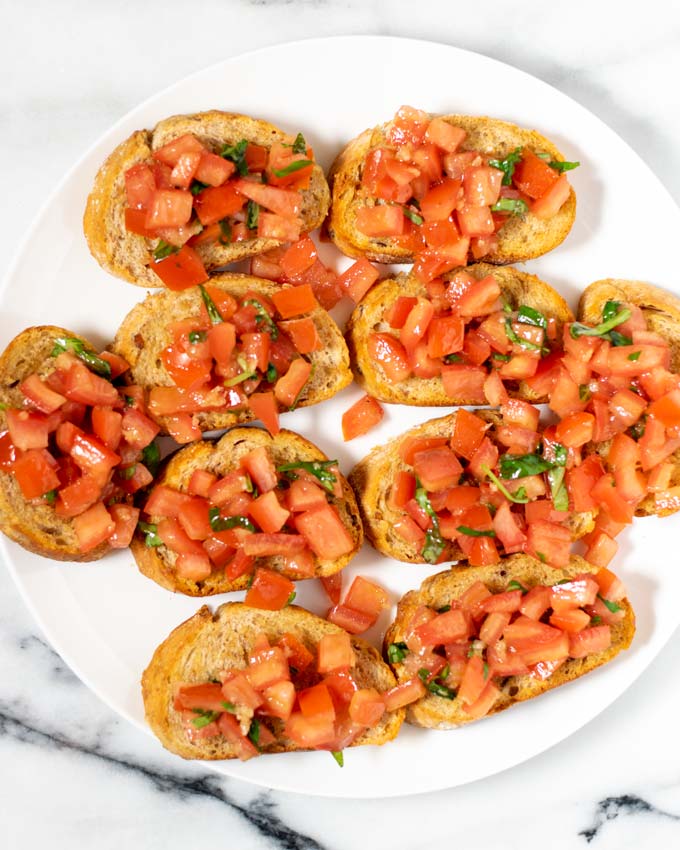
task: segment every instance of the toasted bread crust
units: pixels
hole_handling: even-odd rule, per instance
[[[160,357],[161,352],[174,341],[168,329],[168,323],[198,315],[202,303],[200,293],[196,286],[180,292],[164,291],[150,295],[128,313],[118,330],[111,350],[125,358],[131,367],[124,377],[129,383],[143,386],[149,389],[155,386],[175,386]],[[319,307],[309,314],[314,321],[321,341],[321,348],[307,356],[315,368],[298,401],[297,407],[306,407],[331,397],[349,384],[352,379],[347,348],[341,333],[334,321],[326,311]],[[213,277],[209,284],[239,298],[249,291],[254,291],[268,297],[282,288],[278,284],[246,275],[231,273],[222,273]],[[217,430],[254,420],[252,412],[248,408],[236,411],[210,411],[197,413],[194,419],[201,431]],[[157,416],[155,419],[167,435],[167,417]]]
[[[390,331],[383,318],[385,311],[400,296],[427,297],[427,287],[411,273],[383,280],[371,288],[351,314],[346,331],[346,338],[355,380],[372,396],[384,402],[426,406],[446,406],[475,403],[469,398],[452,398],[445,393],[441,377],[423,378],[412,376],[396,384],[384,376],[380,367],[370,356],[367,343],[370,333],[376,330]],[[494,275],[502,291],[504,299],[514,308],[524,305],[533,307],[557,322],[557,338],[561,339],[562,325],[574,319],[566,301],[550,286],[535,276],[511,267],[496,267],[483,262],[469,267],[465,270],[479,280],[490,274]],[[518,382],[516,388],[509,388],[510,396],[537,403],[547,400],[535,393],[523,382]],[[442,278],[449,281],[454,273],[449,273]]]
[[[219,152],[223,145],[233,145],[243,138],[268,148],[274,142],[291,142],[292,138],[268,122],[235,113],[212,110],[196,114],[172,116],[159,122],[153,130],[136,131],[112,152],[97,173],[93,188],[88,198],[83,220],[84,233],[92,255],[105,270],[133,284],[148,287],[162,287],[163,283],[149,266],[153,259],[151,253],[157,242],[127,231],[125,227],[126,196],[124,174],[132,166],[150,160],[153,151],[183,134],[192,133],[210,150]],[[205,243],[195,247],[208,271],[263,252],[282,244],[274,239],[257,238],[225,245]],[[315,164],[309,188],[302,191],[301,216],[305,233],[314,229],[324,221],[330,202],[330,193],[321,167]]]
[[[53,507],[47,504],[26,502],[14,475],[0,469],[0,530],[24,548],[36,554],[56,560],[81,562],[98,560],[111,548],[105,543],[86,553],[80,551],[72,520],[58,516]],[[0,357],[0,402],[10,407],[22,408],[24,404],[23,396],[18,387],[23,380],[35,372],[43,379],[54,370],[55,359],[51,355],[57,338],[66,336],[79,339],[90,349],[95,350],[95,346],[74,332],[55,326],[36,326],[24,330],[11,341]],[[7,430],[7,424],[5,412],[0,408],[0,432]]]
[[[236,758],[233,747],[221,736],[192,743],[186,734],[179,713],[173,707],[173,687],[180,683],[202,683],[219,675],[226,668],[245,669],[247,662],[247,655],[257,636],[263,633],[273,642],[287,632],[292,632],[313,653],[322,635],[342,633],[342,629],[296,606],[288,606],[280,611],[272,612],[248,607],[240,603],[224,603],[213,614],[206,605],[171,633],[156,650],[142,677],[142,690],[147,722],[164,747],[184,758],[213,760]],[[372,687],[382,692],[396,685],[395,677],[376,649],[357,637],[350,637],[358,659],[354,672],[359,687]],[[351,746],[381,745],[396,737],[404,717],[404,709],[384,715],[377,726],[361,735]],[[270,753],[294,751],[300,749],[284,736],[282,721],[273,720],[270,725],[279,739],[263,752]]]
[[[318,448],[301,436],[283,429],[275,438],[263,429],[251,427],[233,428],[216,442],[206,441],[195,442],[177,451],[162,466],[153,484],[163,484],[186,493],[191,476],[196,469],[204,469],[220,476],[238,467],[243,456],[260,445],[268,449],[276,466],[298,460],[311,461],[328,459]],[[243,575],[231,582],[223,570],[216,570],[208,579],[199,583],[178,577],[174,568],[176,555],[164,546],[154,548],[146,547],[143,536],[137,531],[130,548],[140,571],[164,588],[191,596],[204,596],[244,589],[248,586],[250,575]],[[353,551],[335,561],[316,560],[316,577],[331,575],[342,570],[358,551],[363,541],[363,530],[359,511],[353,491],[344,477],[340,475],[343,492],[342,499],[330,498],[355,543]],[[257,559],[256,566],[270,567],[292,579],[298,579],[297,573],[286,569],[282,556]],[[150,522],[156,522],[158,518],[152,516]]]
[[[401,561],[411,563],[426,563],[420,551],[412,544],[407,543],[395,532],[394,525],[403,513],[390,508],[388,501],[390,489],[396,473],[401,470],[411,469],[399,458],[398,448],[405,437],[432,437],[443,436],[450,437],[457,413],[455,412],[446,416],[434,419],[412,429],[383,445],[375,448],[351,470],[348,478],[356,494],[367,540],[381,553]],[[572,516],[570,526],[573,538],[577,539],[592,530],[595,522],[591,513],[579,513]],[[442,555],[441,561],[462,561],[466,556],[455,542],[448,541]],[[482,409],[475,411],[475,415],[495,426],[501,422],[500,414],[494,411]]]
[[[341,251],[351,257],[366,257],[371,260],[384,263],[412,262],[414,258],[409,250],[397,245],[388,237],[369,238],[356,229],[356,214],[360,207],[372,202],[363,198],[360,192],[364,158],[369,150],[386,144],[387,123],[365,131],[350,142],[337,157],[329,172],[332,200],[328,229],[330,237]],[[572,188],[569,197],[557,214],[548,220],[541,220],[529,212],[523,218],[511,216],[498,233],[499,245],[497,250],[484,258],[486,262],[500,265],[521,262],[540,256],[557,247],[567,236],[575,220],[576,197]],[[552,159],[565,160],[553,143],[537,132],[495,118],[454,115],[443,115],[443,119],[466,130],[468,135],[461,146],[460,150],[478,150],[489,157],[502,159],[518,147],[526,147],[535,152],[549,153]]]
[[[669,342],[670,350],[670,370],[676,373],[680,372],[680,298],[659,287],[640,281],[613,279],[603,279],[590,284],[583,292],[579,302],[578,317],[580,321],[595,325],[601,322],[603,308],[607,301],[618,301],[632,304],[641,308],[650,330],[657,333]],[[648,494],[636,508],[636,516],[669,516],[678,510],[657,505],[653,494]],[[680,449],[672,454],[669,459],[674,465],[670,486],[680,485]],[[608,456],[611,440],[598,444],[590,444],[586,449],[591,453],[595,451],[604,458]]]
[[[569,566],[559,569],[549,567],[526,555],[513,555],[503,559],[498,565],[444,571],[426,579],[419,590],[407,593],[399,603],[395,620],[385,633],[384,644],[385,654],[390,643],[402,641],[409,622],[419,604],[438,608],[458,598],[476,581],[481,581],[494,593],[504,591],[511,580],[516,580],[526,587],[542,584],[552,584],[584,572],[595,573],[599,570],[578,556],[572,556]],[[489,716],[580,677],[613,659],[620,652],[628,648],[635,634],[635,615],[629,601],[625,599],[618,603],[625,610],[625,617],[611,627],[612,643],[607,650],[579,659],[569,659],[546,680],[535,679],[529,676],[511,676],[501,681],[501,695],[491,710]],[[431,694],[427,695],[407,708],[407,723],[428,728],[451,729],[473,721],[462,708],[459,698],[448,700]],[[393,664],[392,667],[400,682],[408,678],[403,664]]]

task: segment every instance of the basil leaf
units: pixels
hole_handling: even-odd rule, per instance
[[[251,298],[244,301],[242,306],[253,306],[256,311],[256,315],[255,320],[258,326],[265,326],[260,329],[268,333],[272,340],[277,340],[279,335],[278,327],[262,303],[258,299]]]
[[[512,326],[512,319],[508,316],[505,320],[505,329],[506,335],[511,342],[520,346],[528,350],[542,350],[544,346],[524,339],[517,334]]]
[[[485,463],[481,467],[482,472],[490,479],[504,496],[511,502],[519,504],[526,504],[530,501],[523,486],[519,487],[515,493],[510,492],[501,481],[489,468]]]
[[[232,227],[230,222],[226,219],[223,219],[219,222],[220,234],[218,241],[221,245],[226,245],[231,244],[232,240]]]
[[[590,624],[591,626],[595,626],[601,624],[602,620],[601,616],[597,615],[596,615],[591,618]]]
[[[342,751],[331,751],[331,754],[337,763],[341,768],[344,767],[344,756]]]
[[[608,322],[618,314],[623,306],[621,302],[617,301],[607,301],[604,306],[602,312],[602,322]]]
[[[220,508],[216,506],[209,508],[209,521],[212,530],[218,532],[232,529],[237,527],[245,529],[251,532],[255,532],[255,527],[251,521],[245,516],[238,516],[222,517],[220,513]]]
[[[225,379],[223,382],[223,386],[228,387],[232,387],[238,384],[255,377],[257,373],[254,371],[248,371],[247,369],[232,378]]]
[[[463,362],[463,358],[461,355],[454,353],[443,356],[443,362],[447,364],[458,363]]]
[[[591,392],[587,384],[579,385],[579,399],[582,401],[588,401],[591,397]]]
[[[431,671],[426,668],[420,668],[417,674],[418,676],[424,684],[427,684],[431,674]]]
[[[440,606],[437,610],[438,613],[445,613],[451,610],[451,605],[449,604],[445,604],[447,605]]]
[[[162,545],[162,541],[157,532],[157,525],[152,523],[147,523],[140,520],[137,527],[141,532],[145,534],[145,545],[150,548],[154,548]]]
[[[496,352],[491,354],[491,359],[503,362],[508,362],[512,359],[510,355],[503,354]]]
[[[298,133],[292,146],[293,153],[297,154],[306,153],[307,148],[307,144],[305,138],[301,132]]]
[[[631,345],[633,339],[622,334],[615,330],[609,331],[608,337],[611,341],[613,345],[617,347]]]
[[[51,357],[56,357],[61,353],[69,351],[76,355],[91,371],[100,376],[110,380],[111,376],[111,366],[107,361],[97,355],[91,350],[86,348],[84,342],[78,339],[71,337],[57,337],[54,342],[54,346],[51,352]]]
[[[508,186],[511,185],[516,164],[521,160],[522,148],[518,147],[502,160],[492,159],[488,159],[488,165],[494,168],[501,170],[503,173],[502,185]]]
[[[632,425],[628,430],[629,433],[632,438],[637,441],[644,435],[646,426],[646,421],[645,414],[643,414],[643,417],[637,422]]]
[[[199,290],[209,318],[212,325],[216,325],[221,323],[224,321],[215,303],[205,288],[203,284],[199,284]]]
[[[237,170],[240,176],[246,176],[248,173],[248,168],[245,156],[248,143],[247,139],[241,139],[238,143],[232,146],[225,145],[220,153],[222,157],[231,161],[235,164]]]
[[[221,704],[227,712],[231,713],[235,713],[236,711],[236,707],[234,703],[226,701],[225,701],[221,703]],[[219,683],[219,680],[218,682],[215,683]]]
[[[190,191],[193,196],[196,196],[201,193],[204,189],[208,188],[208,184],[206,184],[194,179],[191,184]]]
[[[425,222],[422,216],[408,208],[409,207],[403,206],[403,212],[406,217],[416,225],[421,225]]]
[[[435,681],[425,683],[427,690],[434,695],[438,696],[445,699],[453,700],[456,695],[455,691],[442,683]]]
[[[42,498],[46,500],[48,504],[53,505],[56,501],[57,496],[57,492],[56,488],[51,490],[44,493]]]
[[[580,166],[580,161],[563,161],[551,160],[549,163],[550,167],[557,171],[561,173],[572,170]]]
[[[180,248],[181,247],[172,245],[160,239],[153,252],[154,259],[157,262],[179,252]]]
[[[636,361],[640,358],[641,352],[642,351],[636,351],[638,352],[633,352],[626,357],[630,361]]]
[[[485,530],[487,531],[473,529],[469,527],[464,525],[457,526],[457,531],[467,536],[474,537],[481,537],[496,538],[496,532],[492,530]]]
[[[252,200],[248,200],[247,204],[246,221],[246,225],[248,229],[256,229],[258,225],[260,206]]]
[[[619,303],[617,302],[607,302],[603,311],[603,317],[605,314],[609,317],[598,325],[594,327],[590,327],[581,323],[577,322],[572,323],[570,327],[570,335],[574,340],[582,336],[595,336],[604,337],[617,326],[623,323],[629,319],[631,315],[630,309],[624,308],[611,315],[612,310],[610,305]]]
[[[507,213],[514,215],[523,215],[527,213],[528,209],[528,205],[523,199],[501,198],[489,208],[492,212]]]
[[[387,650],[388,661],[393,664],[402,663],[409,651],[405,642],[396,642],[388,645]]]
[[[272,173],[279,178],[285,177],[291,174],[301,170],[313,164],[312,160],[304,159],[294,161],[282,169],[272,169]]]
[[[270,363],[265,374],[265,378],[268,383],[275,383],[278,379],[278,372],[275,366]]]
[[[545,330],[547,329],[548,322],[544,314],[537,310],[527,305],[523,305],[519,307],[517,318],[517,322],[528,324],[539,327]]]
[[[126,466],[118,468],[118,476],[124,480],[130,480],[134,475],[136,471],[136,465],[137,464],[133,463]]]
[[[489,671],[489,667],[487,662],[485,661],[483,664],[483,677],[485,681],[488,677]]]
[[[507,591],[520,590],[524,596],[529,590],[518,581],[513,579],[509,583],[507,587]]]
[[[153,441],[142,450],[142,461],[154,478],[160,464],[160,451],[157,443]]]
[[[551,490],[551,496],[555,510],[562,511],[569,511],[569,496],[564,481],[565,469],[562,465],[548,471],[547,475]]]
[[[522,478],[542,473],[562,464],[550,461],[536,454],[515,455],[507,454],[500,457],[500,477],[507,480]]]
[[[298,477],[295,473],[295,469],[301,469],[316,477],[322,487],[330,493],[334,493],[334,486],[337,480],[336,474],[331,471],[333,467],[337,467],[338,460],[328,460],[326,461],[298,461],[282,465],[277,467],[277,471],[286,473],[288,477],[295,481]]]
[[[255,717],[251,722],[249,730],[247,736],[255,746],[259,749],[260,729],[260,722]]]
[[[604,598],[601,594],[598,594],[598,597],[604,604],[611,613],[616,613],[621,610],[621,606],[614,602]]]
[[[207,340],[207,331],[191,331],[188,335],[189,342],[193,345],[203,342]]]
[[[292,604],[296,597],[296,593],[294,590],[289,596],[286,602],[286,606]]]
[[[446,547],[445,541],[441,536],[438,517],[431,504],[426,490],[419,485],[415,492],[415,499],[420,507],[427,513],[431,520],[430,528],[425,532],[425,542],[421,553],[425,559],[427,563],[436,563]]]
[[[191,720],[191,721],[195,728],[200,729],[205,727],[216,720],[219,716],[220,712],[201,709],[191,709],[199,715]]]

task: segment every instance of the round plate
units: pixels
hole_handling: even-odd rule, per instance
[[[671,287],[666,259],[649,244],[674,244],[680,229],[680,212],[658,180],[632,150],[594,115],[545,83],[498,61],[448,46],[396,38],[343,37],[281,45],[234,58],[189,77],[139,106],[107,132],[64,179],[29,231],[0,295],[0,345],[31,324],[50,323],[70,328],[103,345],[111,340],[117,326],[145,291],[106,274],[89,255],[80,224],[86,199],[98,166],[121,139],[170,115],[219,107],[264,118],[292,133],[302,131],[326,167],[345,142],[366,128],[389,119],[401,104],[411,104],[432,112],[496,116],[541,131],[581,167],[570,175],[579,198],[576,224],[563,246],[529,265],[529,270],[557,287],[575,306],[580,290],[603,277],[628,277]],[[638,631],[632,648],[603,669],[529,703],[453,732],[427,731],[404,725],[396,741],[380,748],[366,747],[348,750],[342,771],[327,753],[296,753],[241,762],[209,763],[220,773],[278,789],[340,797],[379,797],[417,793],[467,783],[524,761],[573,733],[623,693],[654,658],[678,624],[679,571],[667,554],[675,550],[679,524],[676,518],[639,520],[620,537],[621,547],[614,566],[624,579],[638,616]],[[25,599],[53,645],[77,674],[109,705],[140,728],[146,728],[138,680],[156,647],[176,625],[196,612],[201,601],[171,594],[140,575],[127,550],[90,564],[62,564],[39,558],[5,541],[6,560]],[[329,402],[283,416],[283,422],[316,443],[346,471],[373,446],[448,410],[387,406],[382,426],[347,445],[341,441],[340,415],[361,393],[353,386]],[[394,601],[435,569],[398,564],[365,547],[346,572],[372,575],[388,588]],[[314,581],[299,583],[299,603],[322,615],[326,605]],[[272,79],[287,79],[287,97],[273,95]],[[387,612],[370,636],[378,643],[392,612]],[[349,262],[333,251],[335,266],[343,269]],[[212,606],[242,594],[206,599]]]

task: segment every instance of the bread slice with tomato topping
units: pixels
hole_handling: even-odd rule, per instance
[[[266,121],[234,113],[213,110],[196,114],[171,116],[159,122],[152,130],[138,130],[114,149],[97,173],[83,218],[84,231],[92,256],[109,273],[140,286],[181,288],[206,279],[208,272],[232,262],[255,255],[297,238],[295,232],[309,232],[321,224],[327,212],[330,198],[325,176],[301,134],[296,139]],[[173,274],[171,255],[175,248],[180,268]],[[262,176],[273,169],[264,186]],[[154,192],[164,193],[155,202]],[[249,193],[248,180],[255,189]]]
[[[407,707],[407,722],[427,728],[451,729],[496,713],[576,679],[605,664],[631,645],[635,631],[635,615],[622,583],[606,569],[600,570],[576,555],[562,568],[554,569],[528,556],[515,554],[495,565],[442,572],[426,579],[418,590],[407,593],[399,602],[395,619],[384,636],[384,651],[404,691],[404,699],[414,699]]]
[[[354,493],[334,461],[301,436],[285,429],[274,437],[261,428],[241,427],[230,430],[217,441],[198,441],[174,453],[163,465],[142,510],[146,523],[141,525],[130,546],[140,571],[166,589],[192,596],[203,596],[249,588],[256,568],[265,567],[292,580],[329,576],[342,570],[361,547],[364,532]]]
[[[544,135],[495,118],[454,115],[434,116],[403,106],[392,121],[364,132],[348,143],[335,161],[328,175],[333,199],[327,227],[331,238],[344,254],[380,262],[416,262],[415,271],[427,281],[454,267],[466,264],[469,257],[497,264],[522,262],[544,254],[558,246],[567,236],[575,220],[576,198],[564,172],[578,163],[565,163],[562,153]],[[438,228],[426,227],[436,221]]]
[[[589,284],[580,298],[578,316],[579,321],[601,331],[598,358],[606,346],[617,361],[609,364],[608,374],[592,376],[606,383],[619,380],[618,393],[609,401],[600,403],[595,412],[594,440],[587,446],[590,453],[597,453],[616,480],[616,492],[630,503],[630,512],[638,516],[666,516],[680,511],[680,299],[666,290],[641,281],[605,279]],[[616,433],[610,433],[609,423],[614,423]],[[630,521],[629,517],[616,516],[618,520]],[[609,514],[617,506],[609,506]]]
[[[221,273],[203,287],[193,287],[181,292],[165,291],[151,294],[128,313],[117,331],[112,349],[131,364],[125,380],[149,390],[149,411],[164,431],[182,443],[200,437],[200,432],[221,429],[259,418],[275,433],[278,426],[278,410],[309,406],[331,397],[352,382],[347,348],[341,332],[329,314],[319,306],[309,286],[282,287],[272,282],[241,274]]]
[[[436,563],[467,560],[479,564],[498,562],[503,552],[525,549],[538,553],[549,563],[559,565],[568,561],[571,542],[592,530],[594,512],[555,511],[553,498],[573,500],[575,481],[571,481],[570,456],[565,451],[556,460],[554,434],[538,426],[538,411],[526,402],[510,400],[500,411],[459,409],[452,414],[431,420],[374,449],[351,470],[349,478],[357,497],[367,539],[380,553],[407,563]],[[533,450],[520,454],[506,443],[528,437]],[[548,467],[565,470],[562,480],[549,479]],[[524,420],[524,425],[510,425],[513,421]]]
[[[27,550],[52,559],[64,561],[89,561],[99,559],[112,548],[126,548],[136,525],[138,511],[129,503],[140,474],[125,474],[122,470],[139,468],[148,484],[152,476],[143,464],[143,449],[151,444],[159,428],[136,405],[125,412],[119,389],[110,382],[126,365],[106,351],[99,355],[91,342],[69,330],[54,326],[37,326],[21,331],[9,344],[0,357],[0,530]],[[126,462],[118,452],[125,450]]]
[[[361,639],[347,634],[340,628],[293,604],[279,611],[267,611],[236,603],[224,603],[213,613],[205,606],[171,633],[156,650],[142,677],[142,691],[147,722],[165,748],[187,759],[213,760],[250,757],[262,753],[278,753],[318,747],[294,741],[287,732],[286,712],[277,707],[278,716],[270,716],[266,707],[253,731],[253,709],[221,695],[215,712],[206,712],[207,705],[184,711],[175,706],[182,694],[177,689],[197,684],[221,682],[228,670],[231,680],[250,667],[249,660],[265,638],[269,646],[285,648],[296,694],[322,683],[323,676],[316,671],[319,643],[330,636],[348,638],[354,655],[354,665],[349,667],[352,682],[345,673],[334,677],[345,678],[350,689],[372,690],[376,696],[394,687],[395,677],[376,649]],[[334,711],[336,725],[343,722],[344,729],[334,741],[324,741],[318,748],[340,750],[345,746],[381,745],[395,738],[404,719],[403,709],[386,712],[369,726],[351,726]],[[226,711],[230,724],[216,725],[211,718]],[[292,647],[305,660],[301,663],[290,652]],[[312,715],[310,727],[317,717]],[[292,705],[286,710],[290,717]]]
[[[412,273],[386,279],[373,286],[350,315],[346,335],[355,380],[372,396],[384,402],[429,406],[447,406],[455,404],[499,404],[506,394],[537,403],[546,401],[540,378],[549,354],[560,349],[564,324],[574,319],[566,302],[552,287],[533,275],[512,267],[496,267],[480,262],[464,270],[443,275],[441,282],[423,283]]]

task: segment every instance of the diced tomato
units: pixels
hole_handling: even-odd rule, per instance
[[[124,214],[125,218],[125,229],[129,232],[151,239],[157,238],[158,235],[156,230],[148,228],[146,224],[147,211],[143,209],[134,209],[127,207]]]
[[[467,662],[461,683],[458,692],[459,699],[466,705],[471,705],[477,701],[486,685],[488,677],[488,668],[485,675],[484,660],[478,655],[473,655]]]
[[[247,605],[268,610],[279,610],[285,607],[295,590],[295,585],[290,580],[279,574],[264,568],[258,568],[255,572],[255,576],[244,600]]]
[[[205,189],[195,196],[193,203],[199,220],[204,227],[217,223],[226,218],[234,215],[240,211],[246,202],[245,198],[237,192],[232,184],[227,184]]]
[[[288,719],[285,726],[285,735],[298,746],[305,749],[311,749],[320,748],[331,744],[335,735],[333,720],[326,717],[305,717],[299,712],[293,712]]]
[[[573,658],[584,658],[590,655],[605,651],[611,644],[611,629],[609,625],[600,625],[585,629],[575,634],[569,635],[569,656]]]
[[[503,175],[500,170],[484,165],[471,166],[465,170],[463,182],[466,204],[472,207],[487,207],[497,203],[501,190]]]
[[[456,412],[450,442],[451,446],[456,454],[466,459],[470,460],[481,445],[489,425],[474,414],[460,407]]]
[[[437,615],[432,619],[416,628],[414,633],[418,638],[422,646],[433,646],[457,642],[466,639],[469,635],[469,623],[462,610],[454,608],[446,612]]]
[[[260,446],[252,450],[241,459],[241,465],[250,476],[260,492],[263,493],[275,488],[278,482],[278,476],[273,462],[267,450],[264,446]]]
[[[391,712],[417,701],[426,693],[425,684],[418,678],[413,678],[394,687],[383,694],[386,711]]]
[[[116,524],[101,501],[81,514],[73,518],[73,526],[78,542],[80,552],[88,552],[105,542],[116,531]]]
[[[301,207],[301,198],[297,191],[279,188],[244,179],[238,179],[233,182],[234,188],[243,196],[272,212],[286,219],[293,219],[299,214]]]
[[[25,410],[9,408],[6,412],[7,425],[11,441],[18,450],[25,451],[36,449],[46,449],[49,441],[49,423],[47,418],[39,413],[31,413]]]
[[[653,402],[649,408],[649,414],[662,423],[667,428],[672,428],[680,425],[680,389],[673,389],[672,391],[662,396]]]
[[[430,322],[434,315],[434,308],[431,302],[424,298],[418,298],[416,304],[410,312],[401,330],[400,337],[400,341],[407,351],[413,350],[419,341],[425,337]]]
[[[480,481],[485,481],[488,475],[488,471],[496,467],[498,460],[498,449],[490,439],[485,437],[471,459],[467,470],[474,475]]]
[[[326,619],[330,622],[339,626],[351,634],[361,634],[371,627],[375,621],[374,617],[363,612],[357,611],[343,604],[336,604],[327,612]]]
[[[414,454],[413,463],[416,476],[420,479],[426,490],[434,492],[446,489],[456,484],[462,474],[463,469],[454,452],[444,445],[443,447],[433,448]]]
[[[248,404],[254,416],[262,422],[272,436],[276,436],[280,430],[278,409],[275,397],[273,391],[252,394],[248,398]]]
[[[570,634],[574,634],[580,632],[588,626],[590,622],[590,615],[584,611],[579,609],[569,609],[559,613],[555,611],[551,616],[549,621],[551,625],[564,631]]]
[[[205,149],[199,140],[193,134],[185,134],[167,143],[153,152],[153,158],[173,168],[182,155],[191,152],[203,152]]]
[[[445,394],[460,404],[484,404],[486,400],[484,393],[484,383],[487,375],[486,370],[480,367],[458,364],[446,365],[442,368],[442,382]]]
[[[612,474],[608,474],[601,477],[591,489],[591,494],[595,502],[599,507],[603,508],[614,521],[628,524],[632,521],[634,513],[634,506],[625,501],[621,494],[617,490],[615,478]]]
[[[529,589],[528,593],[523,598],[520,607],[521,613],[526,617],[533,620],[539,620],[551,605],[551,590],[547,587],[538,585]]]
[[[19,389],[28,401],[39,411],[46,414],[52,413],[61,407],[66,401],[66,397],[56,392],[52,389],[35,373],[28,377],[19,385]]]
[[[196,423],[191,415],[187,413],[180,413],[178,414],[166,417],[165,422],[169,435],[179,444],[186,444],[201,439],[202,434]]]
[[[593,604],[597,596],[599,588],[594,578],[586,576],[565,583],[554,585],[551,589],[551,606],[556,613],[561,613],[575,608]]]
[[[577,448],[591,441],[593,437],[595,419],[592,414],[583,412],[573,412],[560,421],[556,427],[556,436],[558,441],[567,447]]]
[[[319,642],[317,651],[318,655],[317,668],[320,673],[326,673],[355,666],[356,658],[349,635],[345,633],[324,634]]]
[[[110,382],[94,374],[82,362],[74,361],[64,376],[63,383],[63,392],[70,401],[92,406],[96,405],[115,406],[119,404],[120,400],[117,390]]]
[[[355,544],[351,535],[343,523],[334,507],[327,504],[301,513],[296,517],[296,527],[314,553],[322,560],[335,560],[353,551]]]
[[[397,205],[380,204],[375,206],[364,206],[357,211],[355,225],[360,232],[369,237],[387,237],[400,235],[404,232],[405,220],[403,209]]]
[[[478,719],[488,714],[495,703],[501,695],[501,691],[491,681],[487,683],[477,699],[474,703],[463,706],[463,710],[474,719]]]
[[[320,577],[320,581],[325,593],[332,604],[335,605],[339,604],[342,591],[342,572],[337,572],[331,575]]]
[[[272,300],[279,314],[283,319],[287,319],[313,311],[319,306],[312,288],[308,283],[293,287],[285,287],[275,292],[272,296]]]
[[[461,181],[447,177],[431,187],[420,201],[420,207],[423,218],[428,222],[446,221],[458,204],[461,190]]]
[[[435,117],[429,123],[425,134],[425,138],[440,148],[448,153],[454,153],[465,138],[467,134],[465,130],[452,124],[441,117]]]
[[[271,490],[255,499],[250,505],[249,512],[251,516],[263,532],[270,534],[275,533],[281,530],[290,515],[289,511],[282,507],[273,490]]]
[[[293,633],[286,633],[279,639],[278,644],[282,649],[290,666],[295,668],[299,672],[307,669],[314,662],[314,657],[304,644]]]
[[[300,357],[293,360],[287,372],[278,379],[274,388],[274,394],[278,402],[282,405],[289,408],[293,407],[298,399],[309,379],[312,372],[312,364],[304,358]]]
[[[294,277],[302,273],[312,266],[318,256],[316,246],[309,236],[303,236],[301,239],[292,245],[283,253],[279,262],[282,270],[287,277]]]
[[[196,251],[188,245],[184,245],[179,251],[153,264],[151,268],[169,289],[177,291],[202,283],[209,278],[202,261]]]
[[[156,189],[156,184],[153,172],[149,166],[143,163],[138,163],[127,170],[124,176],[125,182],[126,196],[128,207],[135,210],[147,210]]]
[[[55,505],[55,511],[59,516],[72,517],[82,513],[97,502],[101,496],[102,486],[91,476],[84,474],[71,483],[61,488]]]
[[[463,346],[465,326],[463,319],[453,316],[433,318],[429,325],[427,336],[428,354],[434,358],[439,358],[462,350]]]
[[[566,174],[562,174],[549,190],[530,205],[530,212],[542,219],[547,219],[557,214],[563,205],[569,197],[571,190]]]
[[[566,566],[569,561],[569,553],[571,541],[571,534],[568,528],[543,520],[539,520],[529,525],[527,529],[527,551],[535,557],[557,567]]]
[[[356,611],[367,614],[377,620],[383,610],[389,607],[389,598],[385,590],[378,584],[358,575],[352,582],[343,604]]]
[[[401,342],[390,334],[382,333],[371,333],[368,338],[368,353],[372,361],[378,364],[385,374],[388,380],[398,384],[410,376],[411,370],[405,350]]]
[[[148,417],[136,408],[128,407],[125,411],[122,418],[122,435],[129,446],[139,449],[144,449],[151,443],[160,431],[160,427]]]
[[[300,354],[307,354],[319,350],[322,345],[314,319],[310,317],[279,322],[279,328],[285,332],[291,339],[295,347]]]
[[[210,576],[212,569],[208,555],[202,552],[197,553],[179,553],[175,563],[175,570],[178,576],[181,578],[195,582],[202,582]]]
[[[140,511],[131,505],[121,503],[117,503],[109,506],[108,511],[115,525],[114,530],[109,537],[109,545],[113,548],[126,548],[130,545],[136,529]]]
[[[145,225],[147,229],[154,230],[161,228],[175,228],[187,224],[191,218],[193,202],[193,196],[189,191],[177,189],[156,189],[152,196],[148,205]]]
[[[377,280],[380,273],[366,258],[361,258],[338,277],[338,283],[346,292],[349,297],[356,303],[360,301]]]
[[[216,711],[221,712],[225,710],[223,704],[225,697],[220,684],[206,683],[205,684],[191,685],[187,684],[178,686],[175,691],[173,705],[174,709],[198,709],[206,711]]]
[[[348,441],[365,434],[379,423],[384,415],[384,410],[378,401],[368,395],[364,395],[347,410],[342,414],[342,422],[343,440]]]
[[[513,179],[514,184],[526,195],[533,199],[541,198],[545,193],[549,191],[559,179],[560,174],[546,162],[527,148],[523,148],[521,160],[516,164]]]
[[[152,491],[144,507],[144,511],[151,516],[157,516],[173,518],[178,518],[184,506],[191,502],[191,497],[187,494],[177,491],[165,485],[159,484]]]
[[[262,696],[264,700],[264,704],[260,710],[264,713],[281,719],[285,721],[290,717],[295,703],[296,695],[295,687],[293,683],[289,681],[280,681],[263,689]]]
[[[276,533],[274,534],[256,533],[246,535],[243,544],[243,550],[246,555],[254,557],[266,557],[280,555],[287,557],[296,555],[305,550],[307,546],[305,539],[299,534]]]
[[[195,497],[183,504],[179,512],[178,518],[181,525],[189,537],[193,540],[203,540],[210,536],[212,531],[209,516],[209,504],[206,499]]]

